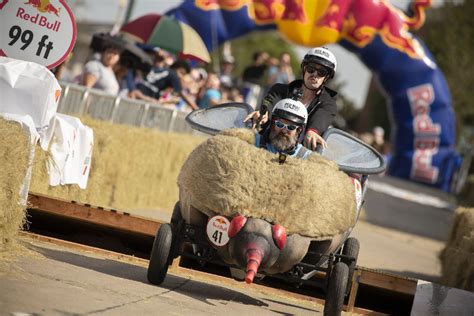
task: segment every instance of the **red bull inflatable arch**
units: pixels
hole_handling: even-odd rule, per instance
[[[211,51],[219,44],[255,30],[276,28],[287,38],[296,44],[311,47],[333,43],[337,43],[356,54],[377,77],[388,99],[392,115],[392,129],[393,155],[389,165],[389,174],[429,185],[450,192],[453,177],[461,162],[461,158],[456,152],[455,120],[450,93],[444,76],[428,50],[421,41],[408,31],[420,28],[425,20],[425,9],[431,5],[431,0],[413,0],[411,6],[411,16],[392,6],[388,1],[380,0],[189,0],[167,13],[190,25],[198,31]]]

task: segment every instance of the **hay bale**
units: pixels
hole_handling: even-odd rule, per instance
[[[26,207],[20,203],[21,198],[20,194],[25,178],[29,164],[29,155],[30,151],[29,136],[20,124],[14,121],[10,121],[0,118],[0,150],[0,164],[1,168],[0,177],[0,253],[12,247],[14,243],[18,230],[22,227],[25,222],[25,211]]]
[[[346,231],[355,224],[356,209],[353,184],[347,175],[339,170],[336,164],[316,154],[311,155],[307,161],[289,157],[283,165],[278,164],[278,156],[251,144],[255,136],[249,136],[250,130],[236,130],[212,137],[197,147],[190,155],[182,167],[178,180],[183,205],[191,205],[207,215],[215,213],[231,216],[237,213],[247,216],[262,218],[285,226],[289,233],[298,233],[302,235],[319,239],[329,239],[338,234]]]
[[[81,118],[82,122],[94,130],[94,145],[90,175],[87,189],[82,190],[76,185],[71,185],[52,187],[48,186],[48,175],[46,167],[47,154],[41,152],[36,156],[30,191],[61,199],[73,200],[89,204],[115,208],[123,210],[144,209],[150,210],[163,209],[171,211],[178,198],[178,189],[176,183],[176,179],[182,164],[191,151],[206,138],[186,134],[168,133],[150,129],[117,124],[85,118]]]
[[[440,254],[440,258],[442,267],[442,277],[441,282],[448,286],[471,291],[474,291],[474,208],[465,208],[461,207],[456,210],[454,219],[449,238],[445,247]]]

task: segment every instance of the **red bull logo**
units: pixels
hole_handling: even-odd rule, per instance
[[[216,220],[214,220],[220,224],[225,225],[226,223],[226,221],[224,219],[220,218],[216,218]]]
[[[417,29],[421,27],[425,20],[425,8],[431,6],[431,0],[415,0],[413,3],[413,17],[409,17],[386,1],[384,0],[331,0],[327,10],[323,17],[317,22],[316,26],[330,28],[339,31],[342,38],[347,40],[359,47],[363,47],[370,43],[374,38],[378,34],[386,45],[406,53],[411,57],[420,59],[424,58],[424,52],[419,43],[413,38],[409,32],[410,29]]]
[[[25,2],[26,5],[30,5],[37,9],[39,12],[44,13],[48,13],[53,14],[59,17],[60,12],[61,8],[59,6],[59,9],[55,6],[50,3],[50,0],[27,0],[29,1]]]

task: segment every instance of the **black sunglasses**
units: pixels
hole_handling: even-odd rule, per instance
[[[312,74],[316,72],[316,75],[320,77],[324,77],[328,75],[329,74],[329,70],[325,68],[313,66],[310,65],[305,67],[305,72],[307,72],[310,74]]]

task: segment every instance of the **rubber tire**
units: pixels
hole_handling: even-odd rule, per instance
[[[180,208],[180,203],[179,201],[175,204],[171,218],[171,224],[174,226],[176,226],[180,223],[179,222],[183,220],[183,219]]]
[[[360,247],[360,243],[359,242],[356,238],[352,237],[349,237],[345,242],[343,247],[342,254],[351,257],[355,258],[355,261],[350,262],[352,263],[347,262],[347,263],[349,267],[349,275],[348,284],[346,290],[347,295],[351,289],[353,276],[357,262]]]
[[[324,308],[324,316],[337,316],[341,315],[343,305],[346,294],[346,288],[348,283],[349,271],[349,267],[343,262],[337,262],[334,266],[331,272],[327,291],[326,300]]]
[[[170,261],[169,259],[173,236],[171,225],[165,223],[160,226],[155,237],[150,257],[148,269],[147,274],[147,278],[150,283],[156,285],[160,285],[164,280],[166,276],[168,269]]]
[[[172,228],[173,233],[173,237],[170,254],[170,260],[172,260],[178,257],[179,255],[179,250],[181,246],[179,244],[180,229],[181,225],[184,220],[181,213],[180,206],[180,202],[178,201],[174,206],[170,224]]]

